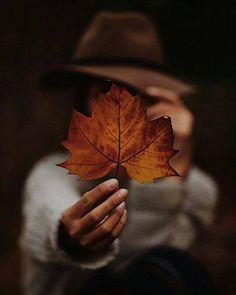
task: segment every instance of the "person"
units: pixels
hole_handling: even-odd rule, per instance
[[[23,276],[24,294],[30,295],[97,294],[155,294],[158,290],[165,294],[212,294],[213,287],[207,274],[188,253],[202,230],[206,229],[212,224],[218,193],[216,184],[211,177],[192,164],[192,140],[193,116],[180,98],[196,91],[191,84],[177,78],[166,71],[164,57],[158,35],[152,23],[145,15],[136,12],[116,13],[104,11],[97,14],[85,33],[81,38],[72,63],[56,67],[44,76],[44,86],[66,86],[75,88],[76,106],[81,111],[89,113],[93,101],[99,92],[107,89],[110,80],[140,92],[150,121],[165,114],[171,117],[175,139],[174,148],[181,151],[171,160],[171,164],[181,176],[162,178],[155,183],[143,184],[127,180],[127,174],[122,170],[118,176],[119,181],[110,175],[98,180],[79,181],[76,175],[67,175],[66,170],[56,166],[69,156],[65,153],[55,153],[47,156],[34,166],[26,181],[24,192],[23,213],[23,227],[20,239],[24,267]]]

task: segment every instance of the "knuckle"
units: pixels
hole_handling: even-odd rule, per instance
[[[99,221],[99,217],[97,213],[90,213],[88,216],[89,223],[97,223]]]
[[[68,228],[68,232],[71,237],[73,237],[77,236],[79,232],[78,223],[74,222],[71,222],[70,226]]]
[[[69,208],[65,210],[63,214],[61,219],[65,226],[68,226],[70,223],[72,219],[72,217],[71,208]]]
[[[122,218],[123,215],[125,210],[127,209],[123,208],[115,211],[117,212],[115,214],[118,216],[116,217]]]
[[[71,222],[68,227],[68,231],[69,235],[73,238],[77,238],[77,239],[84,233],[84,229],[86,225],[84,224],[82,220],[75,220]]]
[[[111,230],[108,226],[104,225],[103,226],[102,224],[101,229],[102,234],[106,234],[104,235],[110,234]]]
[[[84,194],[81,200],[81,205],[86,209],[91,207],[92,203],[89,197],[89,193],[88,192]]]
[[[112,196],[109,201],[110,203],[109,202],[110,206],[111,208],[112,206],[112,208],[117,206],[118,204],[118,202],[116,196]]]
[[[106,187],[104,183],[100,184],[97,188],[97,189],[100,194],[104,194],[106,191]]]

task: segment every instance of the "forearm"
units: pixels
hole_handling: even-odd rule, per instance
[[[74,255],[76,248],[74,248],[73,254],[60,244],[58,238],[60,235],[60,223],[64,212],[81,198],[78,189],[78,181],[67,175],[62,170],[55,166],[54,162],[58,163],[61,159],[54,158],[52,163],[46,161],[46,164],[41,164],[37,165],[30,175],[26,183],[24,194],[23,215],[24,220],[21,238],[21,245],[24,251],[34,258],[46,263],[53,262],[63,264],[73,264],[82,267],[91,268],[97,268],[105,265],[115,257],[118,252],[118,243],[116,242],[104,252],[99,255],[92,255],[89,257],[83,257],[78,246],[78,255]]]

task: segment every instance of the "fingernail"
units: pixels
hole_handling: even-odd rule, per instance
[[[107,185],[109,189],[115,189],[113,188],[117,187],[118,183],[117,179],[111,179],[107,181]]]
[[[164,115],[163,118],[166,119],[170,119],[170,117],[166,115]]]
[[[120,210],[124,210],[125,206],[125,202],[124,201],[120,204],[119,205],[118,207],[117,205],[117,209]]]
[[[119,190],[118,193],[118,197],[123,200],[125,199],[128,194],[128,190],[123,188]]]

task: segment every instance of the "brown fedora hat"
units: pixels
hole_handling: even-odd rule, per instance
[[[64,65],[56,66],[46,72],[42,80],[44,86],[48,87],[55,86],[67,86],[79,81],[79,78],[86,75],[110,80],[130,86],[144,93],[148,87],[153,86],[169,89],[174,91],[180,95],[186,95],[195,91],[194,86],[170,71],[166,66],[160,40],[153,24],[148,17],[140,13],[134,12],[111,12],[105,11],[97,14],[85,33],[80,40],[71,63]]]

